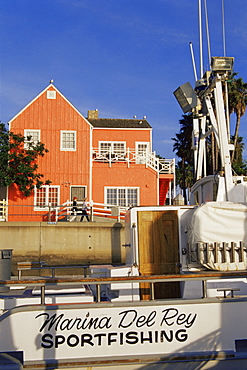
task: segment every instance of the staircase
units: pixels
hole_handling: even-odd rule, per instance
[[[167,193],[168,193],[170,180],[166,178],[160,178],[159,181],[159,205],[165,205],[166,201]]]

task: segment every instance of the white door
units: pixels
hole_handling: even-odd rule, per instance
[[[149,143],[147,142],[136,142],[136,163],[139,164],[145,164],[147,160],[147,154],[149,151]]]

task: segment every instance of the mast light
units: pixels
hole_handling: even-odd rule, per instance
[[[221,72],[228,71],[232,71],[233,67],[234,59],[234,57],[212,57],[211,60],[211,67],[212,71],[218,72],[217,71]]]

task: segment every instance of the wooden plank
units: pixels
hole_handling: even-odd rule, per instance
[[[138,233],[139,261],[140,271],[142,275],[162,275],[179,273],[179,260],[178,237],[178,220],[177,211],[169,210],[171,211],[142,211],[138,212]],[[179,283],[155,283],[155,298],[173,298],[180,297]],[[150,299],[149,283],[144,283],[140,285],[141,297],[144,301]]]

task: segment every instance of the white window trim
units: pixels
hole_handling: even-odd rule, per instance
[[[40,138],[41,134],[41,131],[38,129],[24,129],[24,136],[25,138],[24,145],[24,149],[27,149],[28,148],[27,144],[28,142],[32,142],[32,141],[33,140],[27,140],[27,138],[26,140],[27,136],[31,136],[29,135],[28,134],[29,131],[33,132],[37,132],[38,134],[38,142],[42,141],[41,140]],[[35,143],[37,142],[35,141],[33,141]]]
[[[76,151],[77,143],[77,132],[73,130],[61,130],[60,133],[60,151]],[[63,148],[62,145],[62,141],[63,133],[74,133],[75,135],[75,148]]]
[[[121,186],[105,186],[104,189],[104,204],[107,204],[107,189],[124,189],[128,190],[129,189],[133,189],[137,190],[137,206],[139,206],[140,202],[140,187],[134,186],[129,187]],[[128,205],[124,206],[126,207],[130,206]]]
[[[46,203],[47,201],[46,207],[41,206],[37,206],[36,204],[37,200],[37,189],[35,186],[34,197],[34,211],[45,211],[49,210],[48,197],[48,191],[46,191]],[[58,185],[44,185],[40,188],[57,188],[58,190],[58,206],[60,203],[60,186]]]
[[[111,145],[111,149],[113,153],[114,151],[114,144],[124,144],[124,149],[126,153],[126,142],[124,141],[100,141],[98,142],[99,146],[99,153],[101,150],[101,144],[109,144]]]
[[[147,145],[147,151],[150,152],[150,142],[138,141],[139,142],[135,142],[135,149],[137,153],[138,151],[138,145]]]

